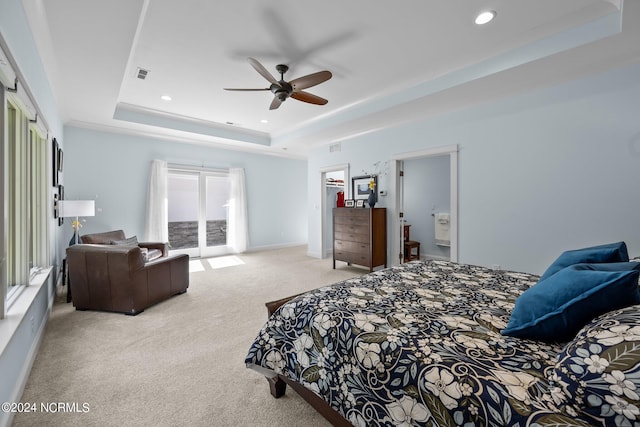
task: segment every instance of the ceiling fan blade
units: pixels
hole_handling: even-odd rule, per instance
[[[327,104],[328,100],[304,91],[296,91],[298,92],[293,92],[290,96],[295,99],[301,101],[313,104],[319,105],[323,105]]]
[[[272,110],[279,108],[280,104],[281,106],[282,100],[278,97],[276,96],[274,97],[269,109]]]
[[[277,80],[272,76],[260,62],[253,58],[249,57],[248,61],[258,73],[262,75],[265,79],[271,83],[277,84]]]
[[[223,88],[224,90],[233,91],[261,91],[270,90],[270,88],[257,88],[253,89],[249,88]]]
[[[289,82],[295,92],[297,92],[316,85],[326,81],[332,77],[332,73],[328,71],[321,71],[315,73],[300,77],[293,80]]]

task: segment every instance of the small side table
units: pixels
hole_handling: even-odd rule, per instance
[[[405,261],[420,260],[420,242],[416,241],[409,240],[404,242],[404,255]],[[413,249],[416,249],[417,253],[413,254]]]
[[[410,240],[410,230],[411,224],[405,224],[403,231],[404,237],[403,235],[404,241],[404,261],[420,260],[420,242],[416,241]],[[413,253],[413,249],[417,250],[416,254]]]

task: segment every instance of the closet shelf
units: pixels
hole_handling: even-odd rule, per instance
[[[340,180],[328,179],[325,181],[325,185],[328,187],[340,188],[344,188],[344,181]]]

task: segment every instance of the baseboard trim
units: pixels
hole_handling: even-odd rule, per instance
[[[450,261],[450,259],[451,258],[437,255],[432,255],[426,254],[428,255],[421,255],[421,260],[431,260],[446,261]]]
[[[259,252],[269,250],[281,249],[299,246],[307,245],[307,241],[303,242],[293,242],[281,244],[258,246],[248,248],[246,252],[250,253],[251,252]]]

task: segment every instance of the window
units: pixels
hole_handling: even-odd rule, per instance
[[[11,101],[7,101],[6,105],[7,113],[7,138],[6,142],[7,162],[7,193],[6,197],[7,207],[5,211],[7,215],[6,223],[7,234],[6,238],[7,242],[7,295],[10,300],[19,285],[28,283],[28,275],[27,248],[25,236],[27,219],[27,210],[29,198],[24,196],[28,194],[27,187],[28,176],[26,172],[28,155],[27,130],[27,120]]]
[[[23,108],[19,99],[3,90],[5,94],[2,98],[3,127],[4,135],[2,139],[3,176],[0,181],[4,183],[2,205],[4,229],[0,234],[6,264],[2,273],[3,293],[2,315],[29,282],[31,275],[48,264],[47,241],[47,141],[46,134],[37,124],[37,120],[31,120],[27,109]]]
[[[28,221],[29,231],[28,239],[29,249],[29,264],[31,277],[40,268],[48,265],[47,236],[47,176],[48,165],[47,158],[47,138],[38,127],[31,124],[30,129],[30,190],[29,223]]]
[[[5,41],[0,33],[0,215],[3,223],[0,229],[0,319],[4,318],[9,308],[30,282],[31,276],[50,264],[49,243],[49,213],[51,209],[49,201],[49,179],[50,163],[47,159],[49,150],[47,126],[35,104],[29,89],[23,84],[25,80],[9,51]]]

